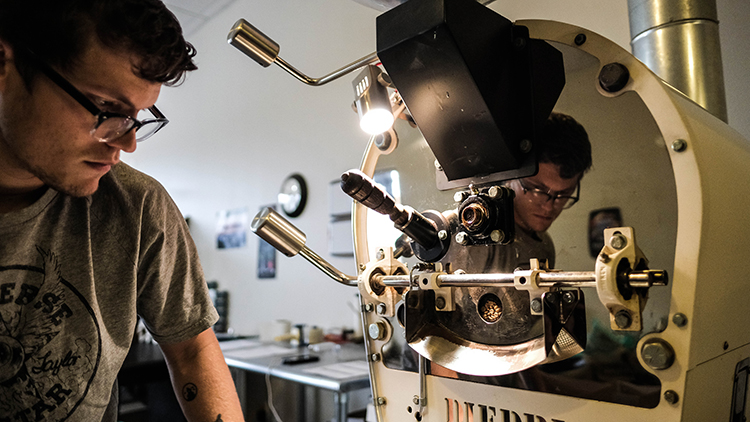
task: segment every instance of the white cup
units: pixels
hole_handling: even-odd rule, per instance
[[[281,319],[273,321],[270,321],[263,324],[260,329],[260,340],[264,342],[271,342],[276,341],[276,338],[280,337],[284,337],[288,335],[290,331],[291,325],[290,321]]]

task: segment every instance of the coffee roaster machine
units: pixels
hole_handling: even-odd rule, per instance
[[[623,48],[586,29],[552,21],[509,21],[473,0],[409,0],[377,18],[377,51],[323,78],[310,78],[279,58],[279,46],[243,19],[229,33],[229,42],[264,66],[276,64],[309,85],[319,85],[364,67],[354,84],[360,114],[370,106],[368,84],[386,92],[396,123],[383,134],[372,136],[359,167],[342,175],[342,188],[355,199],[351,216],[358,275],[343,274],[305,245],[305,235],[272,209],[264,209],[253,219],[252,230],[288,256],[301,255],[336,281],[359,290],[374,404],[379,421],[500,421],[504,422],[645,421],[745,421],[750,349],[749,280],[742,265],[750,250],[750,176],[750,142],[659,78]],[[537,258],[510,270],[492,258],[501,248],[524,248],[514,243],[513,192],[501,182],[535,173],[534,141],[539,125],[553,109],[574,116],[588,131],[592,143],[594,167],[582,180],[580,204],[564,212],[549,230],[557,249],[554,269]],[[596,221],[597,210],[616,209],[623,223],[616,227]]]

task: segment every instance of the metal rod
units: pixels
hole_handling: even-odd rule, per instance
[[[515,277],[514,273],[494,273],[490,274],[445,274],[437,276],[437,281],[444,287],[513,287]],[[597,287],[595,272],[589,271],[587,272],[542,272],[538,274],[539,278],[538,287],[543,288],[563,287],[568,288],[593,288]],[[650,287],[654,285],[666,285],[666,272],[658,270],[648,270],[643,272],[637,271],[631,272],[628,276],[628,281],[631,287]],[[388,276],[375,275],[374,280],[387,286],[396,287],[409,287],[409,275]]]
[[[274,63],[299,80],[307,85],[318,86],[322,85],[334,80],[362,67],[379,62],[377,53],[372,53],[369,55],[361,58],[327,75],[320,78],[312,78],[304,74],[285,61],[281,57],[277,57]]]
[[[330,277],[340,283],[349,286],[357,286],[357,277],[348,275],[338,270],[309,248],[305,246],[298,253],[311,263]]]

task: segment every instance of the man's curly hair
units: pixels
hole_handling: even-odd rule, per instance
[[[29,49],[49,64],[63,70],[73,69],[94,36],[105,46],[114,50],[133,54],[140,59],[134,65],[134,73],[144,79],[170,86],[179,84],[187,71],[198,69],[192,60],[196,53],[194,47],[184,39],[180,25],[175,17],[160,0],[0,0],[0,37],[14,48],[17,66],[28,86],[37,73],[24,56],[25,49]]]
[[[553,112],[545,122],[537,138],[536,147],[538,161],[560,165],[560,176],[567,179],[584,174],[592,165],[592,150],[588,135],[584,127],[572,117],[561,113]]]

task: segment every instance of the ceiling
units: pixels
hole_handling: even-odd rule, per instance
[[[206,22],[218,13],[236,0],[163,0],[166,5],[176,16],[180,22],[185,36],[189,36],[193,34]]]

